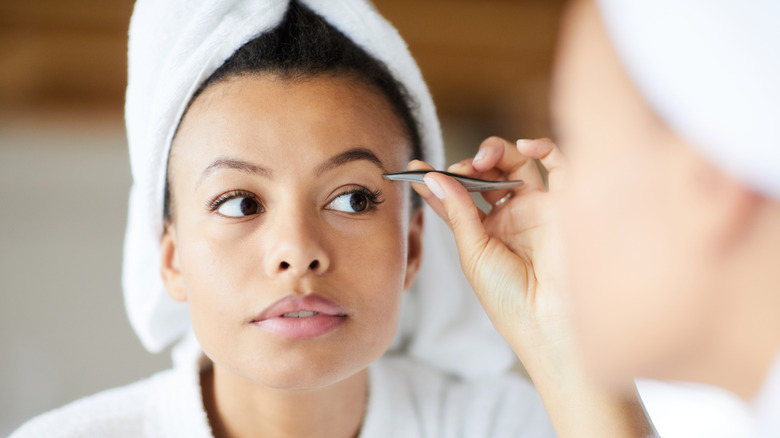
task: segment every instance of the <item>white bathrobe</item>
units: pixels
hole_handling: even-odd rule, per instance
[[[461,381],[434,368],[414,361],[407,356],[386,356],[369,366],[370,392],[366,415],[359,437],[364,438],[397,437],[402,438],[431,437],[488,437],[542,438],[555,436],[540,399],[530,384],[521,378],[507,374],[497,377]],[[63,437],[118,438],[127,437],[204,438],[213,437],[202,400],[199,378],[202,368],[211,364],[202,356],[188,364],[182,364],[130,385],[105,391],[82,399],[33,419],[12,434],[10,438],[52,438]]]

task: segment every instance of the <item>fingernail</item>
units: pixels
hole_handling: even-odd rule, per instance
[[[532,140],[526,139],[519,139],[516,141],[516,145],[519,147],[520,147],[529,143],[533,141]]]
[[[445,197],[445,193],[441,186],[433,179],[429,177],[424,177],[424,181],[426,185],[429,189],[439,200],[443,200]]]
[[[466,165],[466,161],[464,160],[465,161],[461,161],[452,165],[448,168],[448,171],[452,171],[462,167]]]
[[[486,154],[486,150],[482,149],[478,151],[478,152],[475,156],[473,161],[478,161],[484,158],[485,154]]]

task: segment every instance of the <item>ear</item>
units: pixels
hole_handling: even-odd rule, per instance
[[[424,222],[423,208],[418,208],[414,213],[409,225],[408,235],[407,258],[407,265],[406,274],[404,282],[404,290],[407,290],[413,283],[419,270],[422,260],[422,234]]]
[[[164,285],[169,296],[176,301],[183,302],[187,300],[186,292],[179,262],[178,249],[175,230],[173,225],[167,225],[165,229],[161,242],[161,248],[160,271]]]

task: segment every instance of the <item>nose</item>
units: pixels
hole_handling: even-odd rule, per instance
[[[302,217],[295,218],[285,217],[278,217],[275,224],[266,223],[266,230],[269,234],[268,247],[266,258],[266,272],[270,277],[282,275],[296,276],[300,277],[308,275],[321,275],[329,269],[330,261],[328,254],[323,244],[322,235],[318,231],[316,225]]]

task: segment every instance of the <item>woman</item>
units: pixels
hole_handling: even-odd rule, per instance
[[[780,393],[778,355],[780,351],[780,271],[776,268],[780,255],[780,116],[778,4],[769,2],[661,2],[581,0],[573,2],[565,19],[556,73],[553,106],[558,138],[570,164],[549,140],[519,141],[516,146],[498,138],[485,141],[476,157],[450,169],[465,174],[528,180],[531,184],[503,199],[504,193],[490,195],[489,201],[505,200],[486,216],[479,213],[460,187],[442,174],[431,174],[418,190],[450,225],[458,243],[462,266],[493,322],[521,355],[528,351],[528,340],[567,353],[567,341],[576,333],[586,365],[601,385],[632,390],[631,377],[696,381],[721,386],[752,402],[762,437],[780,434],[776,404]],[[531,375],[545,401],[566,387],[549,374]],[[537,157],[549,172],[549,192],[545,192],[531,159]],[[571,291],[574,317],[567,307]],[[561,412],[549,411],[554,423]],[[560,269],[565,256],[568,270]],[[576,332],[568,326],[573,318]]]
[[[368,3],[357,0],[319,2],[269,1],[182,2],[147,0],[136,4],[130,28],[129,75],[126,115],[134,180],[125,253],[124,288],[130,321],[147,349],[158,351],[176,340],[173,368],[140,382],[98,394],[32,420],[12,436],[175,436],[198,437],[288,436],[376,437],[387,436],[554,436],[538,397],[529,384],[507,373],[512,354],[493,332],[460,276],[446,273],[455,255],[442,225],[431,223],[424,230],[421,204],[407,187],[381,179],[383,173],[401,170],[411,158],[442,161],[441,138],[431,99],[416,67],[399,36]]]

